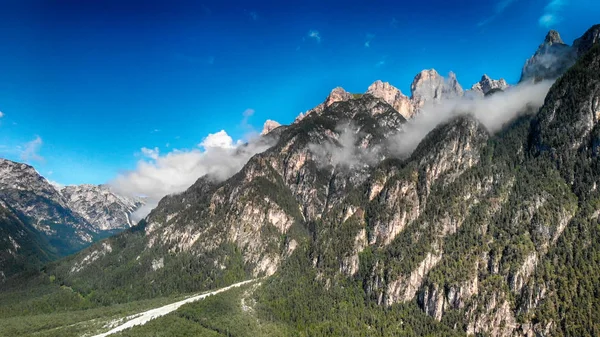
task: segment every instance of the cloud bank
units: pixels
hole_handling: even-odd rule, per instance
[[[167,195],[184,191],[194,183],[200,177],[208,175],[220,181],[225,180],[240,170],[253,155],[264,151],[273,145],[276,140],[271,138],[257,138],[245,143],[240,140],[235,142],[225,131],[221,130],[204,138],[197,148],[186,150],[174,150],[163,155],[159,153],[158,148],[151,149],[141,148],[141,154],[145,157],[137,162],[137,169],[121,173],[108,184],[117,192],[124,195],[146,197],[146,205],[133,214],[134,221],[138,221],[149,213],[158,203],[161,198]]]
[[[389,145],[390,150],[395,156],[404,157],[410,155],[424,137],[438,125],[445,122],[458,115],[471,114],[476,118],[491,132],[495,132],[502,128],[505,124],[519,115],[525,113],[528,108],[538,109],[543,103],[553,81],[543,81],[536,84],[530,83],[524,83],[486,97],[463,97],[446,100],[436,104],[429,104],[424,106],[422,112],[408,122],[403,132],[391,137]]]

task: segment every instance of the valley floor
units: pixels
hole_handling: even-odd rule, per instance
[[[190,297],[180,301],[169,304],[133,315],[127,317],[118,321],[127,320],[124,323],[104,333],[92,337],[105,337],[136,326],[143,325],[154,319],[168,314],[180,308],[182,305],[204,299],[209,296],[215,295],[222,292],[256,281],[255,279],[236,283],[226,287],[210,292]]]

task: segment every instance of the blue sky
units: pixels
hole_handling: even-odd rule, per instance
[[[27,162],[48,178],[63,184],[103,183],[157,155],[143,155],[141,148],[157,150],[162,155],[173,151],[194,149],[209,135],[224,129],[234,140],[243,139],[253,130],[260,131],[266,118],[289,124],[299,113],[319,104],[333,87],[340,86],[351,92],[363,92],[375,79],[389,81],[408,95],[413,76],[423,69],[434,68],[443,74],[454,71],[463,87],[469,87],[485,73],[494,78],[504,77],[511,84],[518,80],[523,63],[535,50],[550,28],[557,29],[568,44],[593,24],[600,23],[600,2],[593,0],[541,0],[461,1],[459,5],[448,1],[270,1],[266,2],[192,1],[16,1],[0,1],[0,157]]]

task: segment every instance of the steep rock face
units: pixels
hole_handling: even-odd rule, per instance
[[[70,209],[76,212],[86,220],[98,231],[109,231],[127,228],[132,226],[131,214],[143,204],[142,199],[136,199],[120,196],[111,191],[109,187],[105,185],[77,185],[64,187],[60,191]]]
[[[78,214],[70,209],[66,201],[58,191],[44,178],[37,173],[34,168],[28,165],[0,159],[0,199],[19,213],[25,216],[32,226],[47,237],[52,245],[56,246],[60,254],[67,254],[78,250],[90,244],[93,240],[95,231],[91,225]]]
[[[413,102],[407,96],[403,95],[401,91],[393,86],[387,82],[383,82],[379,80],[370,85],[366,93],[382,99],[389,104],[401,114],[404,118],[409,119],[412,117],[415,111]]]
[[[487,95],[490,91],[495,90],[504,90],[510,86],[507,83],[504,79],[496,80],[491,79],[491,78],[484,74],[479,82],[475,84],[471,87],[470,92],[471,92],[479,96]]]

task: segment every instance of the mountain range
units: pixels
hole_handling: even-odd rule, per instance
[[[130,215],[143,201],[120,197],[101,185],[54,188],[31,167],[3,160],[0,164],[0,219],[10,234],[1,255],[25,265],[33,259],[39,264],[80,249],[113,229],[128,229],[42,268],[39,278],[67,288],[89,304],[108,305],[215,288],[251,278],[262,278],[261,285],[247,290],[240,301],[254,322],[277,325],[277,332],[261,330],[262,335],[320,336],[325,335],[384,336],[388,335],[565,336],[595,336],[599,334],[600,290],[600,191],[600,25],[595,25],[570,46],[564,43],[557,32],[551,31],[522,69],[521,82],[513,86],[485,75],[467,91],[462,88],[453,72],[446,79],[432,69],[416,74],[409,97],[387,82],[376,81],[362,94],[352,94],[339,87],[332,90],[322,103],[297,117],[290,126],[268,121],[258,142],[274,145],[255,155],[232,177],[203,176],[182,193],[165,196],[143,220],[131,227]],[[187,311],[184,318],[218,335],[230,332]],[[30,254],[14,254],[25,247]]]
[[[6,247],[1,254],[7,257],[0,260],[0,270],[7,277],[10,271],[21,270],[29,265],[15,264],[14,260],[31,259],[46,262],[56,257],[64,256],[78,251],[95,241],[107,237],[133,225],[130,215],[143,204],[143,199],[133,199],[115,194],[106,186],[87,185],[58,187],[52,184],[29,165],[0,159],[0,204],[3,214],[2,229],[7,232],[3,237]],[[33,243],[36,248],[32,250],[25,247]],[[22,254],[26,257],[18,256]]]

